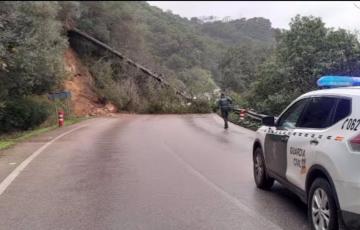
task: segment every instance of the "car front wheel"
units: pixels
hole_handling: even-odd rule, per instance
[[[337,230],[339,229],[337,213],[337,210],[332,190],[328,181],[322,178],[317,178],[313,183],[310,189],[309,195],[308,206],[308,212],[310,224],[312,230]]]

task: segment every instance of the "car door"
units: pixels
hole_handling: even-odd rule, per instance
[[[305,184],[307,172],[311,163],[315,161],[317,148],[321,147],[324,144],[329,144],[325,141],[327,137],[328,129],[334,122],[336,110],[339,103],[339,98],[328,96],[324,96],[320,97],[311,97],[302,115],[298,121],[296,127],[288,144],[287,168],[286,179],[290,182],[305,191]]]
[[[265,159],[267,167],[269,171],[277,176],[282,178],[286,178],[287,162],[287,149],[288,141],[292,138],[291,134],[294,129],[297,122],[301,114],[307,103],[307,99],[303,99],[296,102],[292,105],[281,115],[276,123],[276,126],[271,128],[270,129],[265,138]]]

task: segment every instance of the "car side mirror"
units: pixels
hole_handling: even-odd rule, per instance
[[[275,118],[272,116],[265,116],[267,117],[263,117],[262,120],[262,124],[265,126],[275,126]]]

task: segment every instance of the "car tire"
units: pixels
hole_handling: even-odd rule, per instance
[[[254,152],[253,163],[253,167],[254,179],[257,187],[264,190],[270,190],[274,183],[274,179],[268,176],[266,171],[266,167],[262,150],[261,148],[256,148]]]
[[[317,178],[312,184],[309,192],[308,205],[308,217],[310,224],[311,230],[338,230],[339,228],[338,220],[337,209],[333,192],[330,185],[328,181],[322,178]]]

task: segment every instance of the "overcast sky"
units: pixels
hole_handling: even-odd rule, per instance
[[[149,4],[156,6],[164,10],[170,10],[175,14],[188,18],[195,17],[208,16],[212,15],[221,18],[229,16],[233,19],[242,18],[263,17],[271,20],[273,27],[278,28],[283,28],[287,29],[291,18],[297,14],[304,15],[311,15],[321,17],[328,27],[341,28],[352,30],[360,30],[360,10],[353,5],[355,4],[360,7],[360,1],[348,1],[344,2],[336,1],[331,2],[321,1],[303,2],[299,1],[289,2],[285,1],[263,2],[249,2],[245,1],[241,2],[232,1],[226,2],[215,1],[211,2],[202,1],[197,2],[173,1],[148,1]]]

